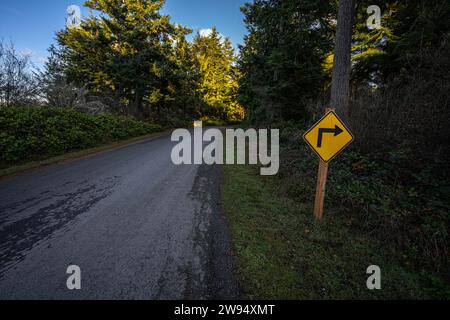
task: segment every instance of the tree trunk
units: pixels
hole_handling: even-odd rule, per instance
[[[337,113],[344,119],[348,118],[349,112],[349,93],[350,81],[351,59],[352,28],[355,5],[354,0],[340,0],[339,5],[336,39],[332,79],[331,96],[331,107],[336,109]]]

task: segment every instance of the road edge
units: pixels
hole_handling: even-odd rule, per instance
[[[0,170],[0,181],[15,177],[16,176],[30,172],[46,167],[67,163],[111,151],[119,149],[146,141],[149,141],[166,136],[172,133],[174,129],[169,129],[167,130],[153,133],[124,140],[117,141],[91,148],[71,152],[45,159],[44,160],[32,161],[19,165],[13,166]]]

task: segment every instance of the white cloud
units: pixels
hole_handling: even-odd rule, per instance
[[[199,32],[200,36],[203,37],[207,37],[211,35],[212,34],[212,30],[211,28],[208,28],[204,29],[200,29]]]
[[[21,49],[20,53],[22,56],[27,57],[33,57],[34,55],[34,54],[33,50],[29,49],[30,48],[26,48],[22,50]]]
[[[202,37],[209,37],[211,35],[213,30],[210,28],[199,29],[199,35]],[[226,38],[223,34],[219,33],[221,43],[223,44],[224,43]]]
[[[39,67],[43,66],[47,60],[47,56],[45,55],[43,55],[38,52],[28,48],[27,48],[20,50],[20,54],[25,57],[27,57],[35,64]]]

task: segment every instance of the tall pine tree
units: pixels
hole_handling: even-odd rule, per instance
[[[88,0],[85,4],[88,8],[98,11],[99,15],[91,15],[81,23],[81,27],[64,30],[57,35],[58,42],[66,49],[65,58],[68,62],[66,72],[70,81],[86,85],[93,92],[108,92],[119,97],[123,105],[133,114],[138,115],[149,111],[144,105],[159,109],[166,101],[170,101],[174,94],[174,89],[171,79],[177,66],[171,58],[173,39],[188,32],[187,29],[171,24],[169,16],[159,14],[164,2],[163,0]]]

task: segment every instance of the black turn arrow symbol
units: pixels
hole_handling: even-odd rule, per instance
[[[318,134],[318,141],[317,146],[319,149],[322,145],[322,138],[324,133],[334,133],[334,136],[337,136],[343,132],[343,131],[339,126],[335,125],[335,128],[320,128]]]

